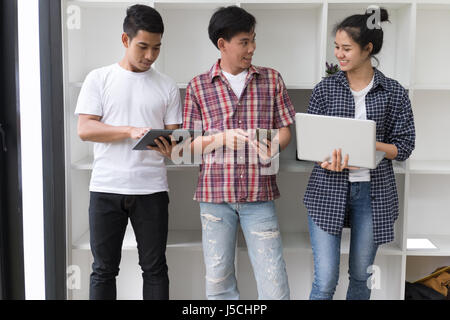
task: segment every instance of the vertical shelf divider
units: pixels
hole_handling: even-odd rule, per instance
[[[403,197],[404,201],[403,216],[404,214],[402,237],[402,242],[401,246],[402,250],[401,273],[400,285],[401,285],[400,299],[404,301],[405,293],[406,270],[407,264],[407,249],[408,227],[409,198],[410,184],[410,174],[409,167],[410,159],[406,160],[404,183],[405,183]],[[408,92],[411,103],[412,106],[414,102],[414,85],[415,73],[414,68],[416,44],[416,28],[417,10],[417,6],[415,2],[411,3],[410,22],[410,27],[409,40],[411,51],[410,49],[409,63],[410,67],[409,92]]]
[[[316,80],[316,84],[320,82],[325,73],[326,54],[327,48],[327,41],[328,9],[328,1],[324,0],[322,6],[322,11],[320,19],[320,30],[319,28],[320,35],[319,40],[320,42],[318,47],[319,49],[318,74]]]

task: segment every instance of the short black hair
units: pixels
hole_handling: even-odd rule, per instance
[[[368,28],[368,19],[371,19],[373,12],[368,8],[364,14],[358,14],[350,16],[346,18],[335,26],[333,31],[334,35],[339,31],[343,30],[363,49],[370,43],[372,42],[373,48],[370,54],[371,57],[379,53],[382,47],[383,43],[383,37],[384,35],[381,26],[378,26],[378,28]],[[380,22],[388,21],[388,11],[384,8],[376,8],[380,10]]]
[[[221,38],[226,39],[224,40],[229,41],[237,34],[243,32],[250,32],[255,29],[256,21],[255,17],[242,8],[232,5],[234,6],[222,7],[216,10],[210,20],[208,30],[209,38],[218,49],[217,41]]]
[[[164,34],[164,26],[163,21],[161,16],[155,9],[145,5],[133,5],[127,9],[127,14],[124,20],[123,26],[123,30],[128,36],[132,40],[140,30],[146,31],[151,33]]]

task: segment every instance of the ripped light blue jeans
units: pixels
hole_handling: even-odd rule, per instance
[[[272,299],[289,299],[290,295],[285,263],[282,252],[282,243],[273,200],[264,202],[234,203],[212,203],[200,202],[202,229],[202,238],[204,259],[206,268],[206,297],[211,300],[218,299],[226,300],[239,299],[239,293],[236,282],[234,261],[235,257],[236,237],[239,221],[246,241],[250,259],[256,280],[259,299],[267,300]]]

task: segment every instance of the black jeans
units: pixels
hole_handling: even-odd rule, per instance
[[[143,272],[143,297],[146,301],[150,299],[165,300],[169,299],[169,288],[168,269],[165,256],[168,228],[168,207],[169,199],[167,191],[148,195],[125,195],[105,193],[91,192],[90,197],[89,217],[91,250],[94,258],[90,280],[90,300],[97,300],[116,299],[116,278],[118,274],[123,240],[129,217],[136,237],[139,257],[139,264]]]

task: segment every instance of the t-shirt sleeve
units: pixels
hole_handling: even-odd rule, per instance
[[[80,91],[78,98],[75,114],[87,114],[92,115],[103,116],[102,99],[102,89],[101,80],[97,71],[91,71],[88,75],[85,80]]]
[[[170,92],[169,100],[164,119],[164,124],[167,125],[178,124],[182,124],[182,107],[179,89],[177,85],[173,84],[171,89]]]

